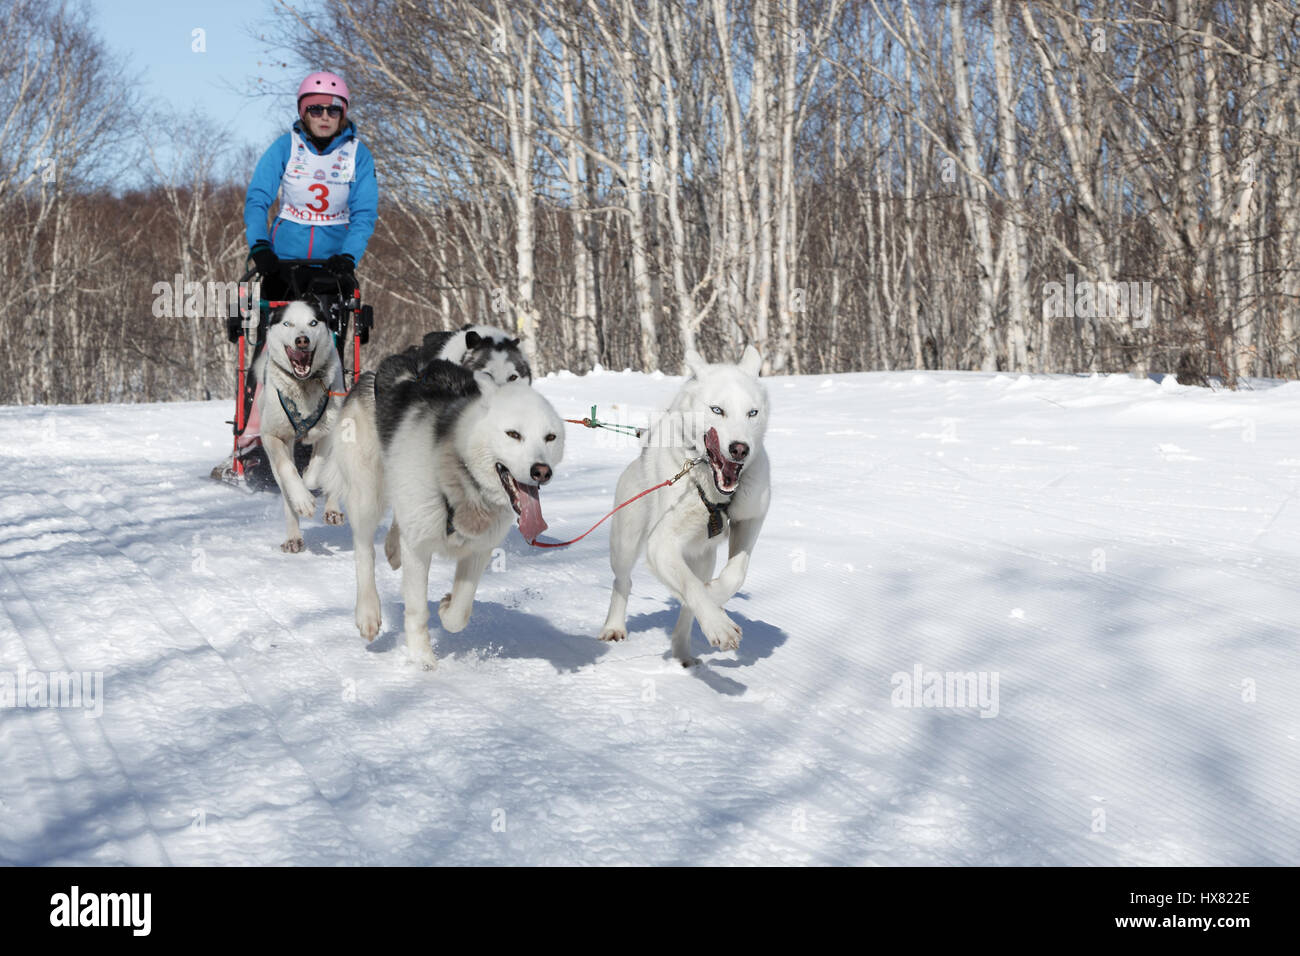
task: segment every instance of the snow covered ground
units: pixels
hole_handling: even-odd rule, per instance
[[[482,585],[469,628],[437,639],[440,669],[426,674],[404,660],[398,574],[379,568],[385,630],[368,648],[353,628],[350,529],[305,523],[306,553],[285,555],[279,497],[241,494],[205,477],[229,446],[226,403],[0,409],[0,846],[2,863],[1249,864],[1300,863],[1300,383],[1220,393],[1132,379],[903,372],[771,379],[774,502],[743,592],[728,607],[745,632],[739,653],[715,652],[695,633],[704,667],[685,672],[667,658],[674,605],[642,564],[634,580],[628,642],[612,647],[596,641],[608,601],[607,527],[566,551],[533,551],[514,531]],[[541,499],[554,539],[576,535],[608,509],[617,475],[636,449],[621,438],[570,426],[566,459]],[[564,417],[641,415],[668,402],[678,378],[600,372],[537,382]],[[29,687],[54,671],[101,672],[103,698],[75,710],[4,698],[5,679]],[[935,693],[934,673],[971,673],[974,701]],[[451,578],[448,565],[436,563],[429,593],[436,603]]]

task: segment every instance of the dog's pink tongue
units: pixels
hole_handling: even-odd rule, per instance
[[[520,508],[519,527],[524,538],[531,543],[545,530],[548,526],[542,515],[539,496],[539,486],[517,483],[518,500]]]
[[[721,468],[724,482],[730,485],[735,485],[744,463],[735,462],[722,455],[716,428],[710,428],[705,437],[706,448],[712,455],[714,460]]]

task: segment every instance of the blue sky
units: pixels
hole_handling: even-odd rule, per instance
[[[94,0],[90,5],[96,30],[110,51],[125,61],[128,73],[140,78],[143,97],[183,113],[200,115],[213,125],[228,129],[236,142],[263,149],[293,121],[293,92],[305,71],[291,62],[287,69],[257,36],[270,30],[274,0]],[[194,52],[196,29],[203,30],[204,52]],[[276,96],[253,96],[258,88],[276,91]]]

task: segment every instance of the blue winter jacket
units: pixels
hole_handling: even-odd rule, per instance
[[[290,157],[295,139],[301,140],[312,153],[321,154],[302,130],[300,121],[295,121],[291,130],[276,140],[259,160],[247,192],[244,213],[247,240],[250,247],[261,241],[269,241],[276,255],[285,259],[324,259],[339,253],[349,254],[359,265],[374,228],[377,216],[378,193],[373,156],[365,145],[356,136],[355,126],[351,122],[331,140],[324,153],[330,154],[351,140],[356,142],[355,179],[350,187],[348,201],[350,222],[345,225],[309,225],[277,217],[267,230],[268,211],[278,197],[282,178]]]

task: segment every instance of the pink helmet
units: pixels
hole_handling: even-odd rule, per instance
[[[347,106],[350,97],[348,87],[341,77],[329,72],[314,72],[305,78],[300,85],[297,96],[297,103],[305,96],[318,93],[340,97]]]

